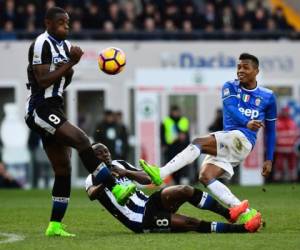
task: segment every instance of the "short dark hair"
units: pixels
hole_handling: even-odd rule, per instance
[[[49,8],[46,12],[45,19],[52,20],[56,17],[57,14],[66,14],[66,11],[63,9],[59,7],[53,7]]]
[[[251,60],[253,64],[257,67],[259,67],[259,61],[257,57],[251,54],[247,53],[242,53],[241,55],[240,53],[239,60]]]

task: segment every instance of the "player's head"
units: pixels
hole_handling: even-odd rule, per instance
[[[256,77],[259,72],[259,61],[257,57],[253,55],[246,53],[242,53],[239,57],[239,61],[237,65],[237,74],[238,78],[241,83],[247,83],[251,82],[256,81]]]
[[[96,143],[92,145],[92,147],[95,153],[97,158],[102,161],[109,166],[110,166],[112,161],[110,152],[109,150],[104,144],[100,143]]]
[[[67,13],[64,9],[57,7],[52,7],[47,10],[45,17],[45,23],[47,31],[56,38],[60,40],[64,40],[67,36],[69,31],[69,17]]]

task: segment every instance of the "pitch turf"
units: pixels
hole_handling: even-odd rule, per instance
[[[48,238],[43,235],[47,225],[50,212],[50,190],[19,191],[5,190],[0,190],[0,249],[31,249],[53,249],[57,250],[64,249],[99,249],[103,250],[108,249],[129,250],[136,249],[140,250],[153,249],[165,250],[170,249],[202,249],[220,249],[224,250],[247,249],[263,250],[268,249],[284,249],[289,250],[300,249],[300,184],[296,185],[269,185],[262,187],[241,187],[233,186],[232,190],[241,198],[248,198],[251,205],[261,211],[266,222],[266,227],[260,232],[256,234],[227,234],[223,235],[217,234],[184,233],[176,234],[136,234],[132,233],[120,224],[101,207],[97,201],[89,202],[83,190],[73,190],[68,212],[64,221],[68,226],[70,232],[77,234],[77,238]],[[208,220],[223,220],[218,216],[203,210],[198,210],[189,205],[185,205],[179,212]],[[2,243],[9,238],[4,233],[25,239],[9,243]]]

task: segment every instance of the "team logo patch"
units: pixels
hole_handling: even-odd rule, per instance
[[[256,98],[255,103],[256,106],[259,106],[261,102],[261,99],[260,98]]]
[[[242,99],[244,102],[248,102],[250,99],[250,95],[244,94],[242,98]]]
[[[226,96],[228,96],[230,93],[229,88],[225,88],[223,91],[223,95]]]

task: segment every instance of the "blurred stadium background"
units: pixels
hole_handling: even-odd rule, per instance
[[[177,105],[190,122],[190,138],[212,131],[217,122],[217,109],[221,106],[220,88],[224,82],[235,77],[237,56],[243,52],[254,53],[260,60],[259,84],[274,89],[278,97],[278,111],[287,111],[297,127],[291,132],[290,152],[296,160],[293,175],[289,169],[289,163],[285,163],[283,169],[275,170],[269,180],[262,180],[260,170],[263,154],[263,132],[254,151],[239,169],[232,186],[234,192],[240,197],[249,199],[254,207],[259,208],[267,222],[267,228],[260,234],[239,236],[233,235],[219,235],[179,234],[175,236],[159,235],[132,235],[95,203],[88,202],[82,188],[86,173],[74,152],[72,156],[72,168],[73,186],[81,188],[72,192],[72,202],[64,222],[69,223],[70,230],[79,235],[74,240],[45,238],[43,234],[50,208],[50,190],[12,191],[0,190],[0,249],[100,249],[157,249],[241,249],[299,249],[299,167],[299,154],[298,129],[300,125],[300,2],[296,0],[97,0],[0,0],[0,138],[1,144],[0,177],[0,187],[48,188],[52,186],[52,171],[37,137],[29,132],[23,121],[27,93],[26,84],[27,51],[34,38],[44,30],[43,17],[46,9],[55,5],[65,8],[71,16],[71,28],[70,41],[84,49],[85,54],[75,69],[74,81],[68,88],[65,101],[67,114],[70,120],[86,131],[92,140],[99,139],[98,123],[108,114],[124,115],[122,123],[127,128],[128,143],[109,133],[116,152],[126,144],[124,157],[135,164],[140,157],[159,164],[164,162],[160,141],[160,124],[172,105]],[[100,50],[111,46],[122,48],[127,56],[127,65],[123,72],[115,76],[106,75],[98,70],[97,59]],[[212,215],[197,211],[187,204],[181,211],[200,218],[216,220]],[[194,184],[200,160],[196,165],[188,168],[184,181]],[[261,186],[266,182],[289,182],[289,184]],[[11,237],[15,240],[26,240],[10,244]]]
[[[279,110],[287,106],[294,121],[300,126],[300,68],[300,42],[300,2],[295,0],[185,0],[100,0],[96,1],[64,0],[54,1],[0,0],[0,108],[2,172],[7,171],[26,188],[37,187],[48,187],[52,180],[52,173],[38,141],[24,126],[23,117],[27,94],[26,83],[27,51],[32,40],[44,30],[43,17],[46,9],[55,5],[65,8],[70,15],[71,21],[70,41],[82,47],[85,53],[81,61],[76,67],[74,78],[66,93],[66,111],[69,119],[83,129],[94,140],[97,133],[97,124],[102,121],[106,110],[121,113],[128,133],[128,145],[125,157],[135,164],[140,156],[159,164],[163,162],[160,144],[160,122],[169,112],[170,106],[177,104],[190,122],[190,137],[207,133],[216,116],[216,110],[221,106],[220,95],[220,88],[224,82],[234,78],[237,56],[244,51],[257,55],[261,64],[260,68],[259,83],[274,90],[278,97]],[[127,65],[123,72],[115,76],[108,76],[98,70],[97,57],[102,49],[111,46],[122,48],[127,56]],[[264,182],[259,173],[263,155],[263,134],[261,139],[251,156],[240,168],[240,172],[233,181],[245,185],[259,185]],[[77,156],[73,153],[73,186],[81,186],[86,175],[84,168],[80,166]],[[193,183],[197,165],[187,173],[188,181]],[[277,181],[298,181],[287,174]],[[297,141],[295,140],[293,152],[298,153]],[[117,137],[115,147],[121,146]],[[297,160],[296,172],[300,168]]]

